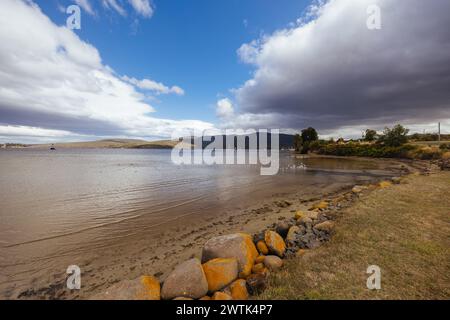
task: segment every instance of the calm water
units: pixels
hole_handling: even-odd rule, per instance
[[[288,153],[282,155],[282,167],[278,176],[260,176],[258,166],[177,166],[170,163],[170,150],[5,150],[0,153],[0,297],[7,297],[17,287],[26,288],[29,282],[37,279],[53,268],[59,268],[63,258],[74,258],[95,252],[100,255],[103,249],[133,237],[137,237],[162,228],[171,221],[183,218],[186,224],[195,224],[196,218],[206,215],[221,214],[224,210],[241,208],[277,193],[290,192],[304,188],[309,190],[331,184],[352,184],[388,173],[379,169],[375,163],[367,161],[324,159],[295,159]]]

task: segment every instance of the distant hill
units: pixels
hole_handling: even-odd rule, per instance
[[[53,146],[57,149],[74,148],[84,148],[88,149],[93,148],[116,148],[139,149],[170,149],[174,147],[177,143],[176,141],[165,140],[148,142],[150,141],[134,139],[105,139],[105,140],[82,142],[54,143],[56,144],[40,144],[28,146],[31,148],[46,148],[48,149]]]
[[[24,145],[20,145],[20,147],[42,149],[49,149],[53,147],[57,149],[109,149],[171,149],[180,142],[178,141],[167,140],[153,141],[149,141],[134,139],[104,139],[104,140],[80,142],[72,142],[62,143],[46,144]],[[279,145],[281,149],[288,149],[293,147],[294,136],[286,134],[279,134]],[[223,139],[223,145],[226,147],[227,136],[221,135],[219,136],[214,136],[211,141],[215,141],[215,139]],[[237,136],[232,136],[233,142],[229,148],[236,148],[237,144]],[[249,137],[246,137],[246,144],[245,148],[249,149]],[[203,144],[203,149],[212,142],[204,141]],[[257,145],[259,148],[259,133],[256,134]],[[271,137],[269,134],[268,143],[269,148],[271,145]],[[189,144],[189,138],[185,138],[184,143]]]

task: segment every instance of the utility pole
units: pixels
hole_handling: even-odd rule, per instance
[[[439,143],[441,140],[441,136],[440,125],[440,121],[438,124],[438,139]]]

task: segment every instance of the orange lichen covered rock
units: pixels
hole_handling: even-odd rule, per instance
[[[256,246],[260,254],[265,255],[267,255],[269,253],[266,243],[263,241],[261,240],[257,242]]]
[[[300,210],[299,209],[296,213],[294,218],[297,220],[304,216],[304,212]]]
[[[382,189],[389,187],[392,185],[392,182],[388,181],[382,181],[379,183],[379,187]]]
[[[215,292],[211,299],[212,300],[232,300],[233,298],[229,295],[226,293],[218,291],[219,292]]]
[[[277,256],[266,256],[264,262],[265,267],[266,267],[270,270],[276,270],[282,267],[283,265],[283,260],[281,259]]]
[[[257,257],[255,261],[255,264],[262,263],[263,263],[265,256],[263,255],[261,255]]]
[[[265,232],[265,243],[266,243],[268,247],[270,252],[280,257],[283,257],[286,250],[286,246],[284,241],[282,237],[277,233],[269,230]]]
[[[200,300],[205,300],[203,301],[210,300],[211,300],[211,297],[207,296],[205,296],[199,299]]]
[[[249,294],[246,285],[246,281],[242,279],[237,279],[239,280],[234,281],[229,287],[233,300],[247,300],[249,296]]]
[[[312,210],[322,210],[327,208],[329,204],[328,203],[327,201],[322,201],[320,202],[315,204],[309,209]]]
[[[255,273],[261,272],[264,268],[264,264],[262,263],[257,263],[259,264],[255,264],[252,268],[252,272]]]
[[[133,280],[125,280],[115,284],[109,288],[103,293],[97,295],[91,298],[93,300],[160,300],[160,284],[158,280],[152,276],[143,276]]]
[[[179,297],[183,297],[197,299],[206,295],[208,290],[208,283],[200,261],[197,259],[191,259],[184,262],[177,266],[169,275],[164,282],[162,287],[161,294],[162,299],[169,300]]]
[[[208,292],[214,292],[220,290],[228,285],[235,280],[238,276],[238,263],[236,258],[217,258],[207,262],[203,264],[203,268],[208,284]]]
[[[250,274],[255,260],[258,255],[258,252],[254,244],[250,235],[242,233],[237,233],[235,234],[225,235],[212,238],[205,243],[202,252],[202,261],[203,263],[216,258],[236,258],[238,262],[239,273],[239,277],[244,278]]]

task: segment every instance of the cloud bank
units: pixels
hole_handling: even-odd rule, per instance
[[[0,5],[0,42],[3,46],[0,55],[0,133],[3,138],[9,140],[18,139],[25,134],[33,135],[37,131],[41,137],[47,133],[50,136],[115,136],[149,138],[170,137],[174,131],[190,128],[206,129],[211,128],[212,124],[196,120],[173,120],[151,117],[154,108],[146,102],[144,94],[140,92],[139,88],[167,93],[183,94],[182,89],[176,86],[169,88],[158,82],[124,80],[109,67],[104,65],[96,48],[80,39],[76,34],[64,27],[56,26],[33,2],[18,0],[1,0]]]
[[[329,133],[339,128],[360,125],[379,127],[396,122],[418,124],[450,119],[450,0],[423,1],[419,0],[400,1],[396,0],[331,0],[316,2],[304,16],[294,25],[241,46],[237,52],[241,60],[254,66],[255,70],[251,79],[234,91],[240,114],[223,124],[227,126],[263,126],[298,129],[311,125]],[[367,7],[375,4],[381,8],[381,30],[368,30],[366,23],[368,18]]]

